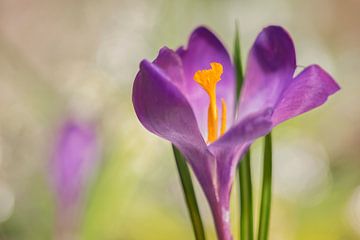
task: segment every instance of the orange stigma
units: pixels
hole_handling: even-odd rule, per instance
[[[218,111],[216,101],[216,84],[221,80],[221,76],[223,72],[223,66],[219,63],[214,62],[210,63],[211,69],[200,70],[196,72],[194,76],[194,80],[206,91],[209,96],[210,101],[208,111],[208,142],[210,143],[215,141],[218,137]],[[225,99],[221,99],[222,106],[220,134],[223,135],[226,129],[226,104],[224,100]]]

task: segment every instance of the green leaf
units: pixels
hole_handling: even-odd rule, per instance
[[[263,170],[262,191],[260,209],[259,227],[258,234],[258,240],[267,240],[268,238],[269,227],[270,217],[271,202],[272,186],[272,138],[270,132],[265,138],[265,142],[263,164]]]
[[[172,146],[174,155],[176,162],[177,168],[181,182],[184,195],[187,206],[190,216],[196,240],[205,240],[205,234],[202,221],[197,202],[192,180],[188,166],[185,158],[177,148],[173,144]]]
[[[252,187],[251,175],[250,154],[250,148],[249,150],[240,163],[238,169],[239,173],[240,201],[240,240],[253,240],[253,210]],[[239,99],[244,79],[241,57],[240,39],[239,34],[238,28],[238,24],[236,22],[236,28],[234,46],[234,62],[236,73],[237,84],[236,91],[236,98]]]
[[[250,154],[250,149],[246,154],[242,160],[239,165],[239,171],[240,193],[240,239],[245,240],[253,240],[253,210],[252,187],[251,175]]]
[[[241,56],[240,39],[239,34],[237,21],[236,23],[235,37],[234,46],[234,56],[233,56],[236,73],[236,78],[237,82],[236,87],[236,100],[238,100],[240,95],[244,79]]]

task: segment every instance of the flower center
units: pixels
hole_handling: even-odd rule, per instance
[[[209,96],[208,121],[208,142],[210,143],[214,141],[218,138],[218,111],[216,101],[216,84],[221,80],[221,76],[223,72],[223,66],[219,63],[214,62],[210,63],[211,69],[199,70],[194,75],[194,79],[206,92]],[[223,135],[226,129],[226,104],[224,99],[221,99],[222,110],[221,117],[221,122],[220,135]]]

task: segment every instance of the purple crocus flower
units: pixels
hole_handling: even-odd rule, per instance
[[[295,77],[296,61],[294,45],[288,33],[283,28],[276,26],[269,26],[260,33],[250,51],[248,58],[244,84],[237,109],[235,95],[235,71],[228,53],[218,38],[210,31],[204,27],[197,28],[191,35],[187,47],[181,47],[175,51],[165,47],[160,50],[159,54],[153,62],[143,60],[133,86],[133,104],[140,122],[151,132],[171,142],[184,154],[192,168],[207,198],[213,215],[219,240],[232,240],[229,218],[229,199],[237,162],[255,139],[270,132],[273,127],[286,120],[308,111],[324,103],[328,97],[340,89],[338,85],[319,65],[310,65]]]
[[[54,155],[51,164],[51,169],[50,176],[55,192],[57,208],[56,211],[56,237],[59,239],[73,239],[78,223],[82,207],[82,201],[87,188],[87,184],[99,160],[97,152],[97,140],[94,125],[84,122],[72,119],[67,119],[59,129],[58,138],[55,147]]]

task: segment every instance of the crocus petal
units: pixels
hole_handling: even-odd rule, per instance
[[[221,42],[211,31],[204,27],[200,27],[195,29],[191,35],[186,49],[182,47],[177,50],[177,52],[182,59],[185,76],[185,90],[187,97],[195,112],[196,118],[203,133],[207,132],[207,115],[209,102],[209,98],[205,91],[194,81],[193,77],[196,71],[210,68],[210,62],[220,62],[223,66],[223,73],[220,81],[217,85],[217,103],[220,110],[221,108],[221,98],[225,100],[228,107],[228,127],[232,124],[235,99],[235,84],[234,71],[229,54]]]
[[[208,188],[212,183],[212,174],[215,170],[215,162],[214,158],[207,148],[207,146],[199,130],[194,113],[186,98],[182,93],[162,70],[155,64],[143,60],[140,65],[140,70],[136,77],[133,87],[133,103],[136,114],[143,126],[153,133],[173,143],[185,156],[191,165],[197,177],[204,188]]]
[[[258,112],[264,109],[273,108],[277,103],[283,91],[291,82],[296,66],[295,51],[293,42],[289,35],[283,28],[276,26],[271,26],[264,29],[258,36],[250,51],[247,63],[244,86],[241,95],[239,111],[239,117],[241,118],[246,116],[251,113]]]
[[[175,84],[178,89],[184,94],[182,95],[186,95],[186,90],[185,83],[186,85],[184,74],[182,61],[178,54],[174,51],[166,47],[162,47],[164,48],[161,48],[158,55],[154,61],[152,62],[163,71],[167,77],[168,80]]]
[[[150,131],[159,136],[179,145],[186,144],[197,145],[206,148],[206,144],[202,137],[197,125],[196,119],[191,107],[184,95],[181,92],[169,79],[160,68],[144,59],[140,65],[140,70],[136,77],[133,87],[133,102],[136,113],[141,123]]]
[[[68,119],[61,128],[59,134],[59,138],[55,148],[54,156],[52,161],[51,178],[56,191],[58,203],[63,207],[68,207],[77,203],[88,179],[91,169],[96,165],[97,155],[96,153],[97,149],[97,144],[94,126],[90,124]]]
[[[234,174],[236,166],[242,155],[253,140],[271,131],[272,124],[270,119],[271,117],[271,110],[265,110],[265,111],[250,115],[236,124],[231,128],[219,139],[209,146],[210,152],[216,157],[219,189],[226,192],[222,195],[229,195]]]
[[[86,195],[91,177],[93,177],[96,169],[101,159],[98,154],[99,146],[94,124],[88,122],[72,119],[67,119],[60,128],[51,163],[50,176],[50,180],[53,185],[56,198],[55,227],[55,239],[72,239],[76,234],[80,225],[80,218],[83,208],[82,208],[85,195]]]
[[[293,81],[289,87],[285,91],[279,103],[275,109],[272,118],[273,124],[276,125],[286,120],[294,117],[308,111],[321,105],[326,101],[328,97],[336,92],[340,89],[339,85],[333,80],[333,78],[318,65],[311,65],[303,70]]]

